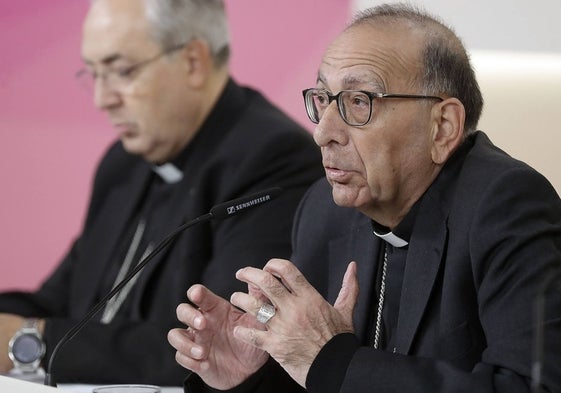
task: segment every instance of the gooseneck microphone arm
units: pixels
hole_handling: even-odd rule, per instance
[[[552,285],[561,280],[561,269],[557,269],[545,277],[542,282],[535,300],[535,318],[534,347],[534,356],[532,366],[532,374],[531,383],[532,393],[542,393],[542,385],[541,387],[544,356],[544,328],[545,314],[546,292],[551,289]]]
[[[112,298],[162,250],[175,240],[175,238],[185,230],[195,225],[214,219],[225,219],[244,212],[250,209],[261,205],[273,199],[281,193],[282,189],[278,187],[275,187],[243,197],[218,204],[211,208],[210,212],[196,218],[183,224],[177,228],[157,244],[154,249],[133,268],[117,285],[92,307],[90,311],[59,340],[52,353],[49,360],[46,374],[44,384],[50,386],[56,386],[56,382],[52,372],[54,361],[61,348],[79,333],[83,328],[107,303]]]

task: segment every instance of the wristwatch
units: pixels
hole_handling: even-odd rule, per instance
[[[38,371],[42,359],[45,353],[46,347],[41,335],[37,327],[38,323],[38,319],[26,319],[21,329],[16,332],[9,342],[9,356],[14,365],[14,370],[26,373],[33,373]]]

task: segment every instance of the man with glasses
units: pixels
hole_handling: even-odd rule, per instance
[[[46,365],[55,346],[64,334],[136,266],[167,235],[186,221],[207,213],[216,204],[275,186],[283,188],[281,195],[266,205],[228,220],[202,224],[185,232],[157,256],[95,316],[94,320],[60,351],[52,370],[55,382],[120,383],[148,383],[177,386],[183,381],[184,371],[174,360],[173,349],[166,340],[167,331],[178,325],[175,310],[191,284],[201,282],[224,297],[245,287],[233,274],[245,265],[261,266],[274,255],[291,256],[290,231],[297,204],[308,187],[323,174],[320,153],[311,136],[253,90],[239,86],[230,78],[228,69],[229,41],[224,6],[222,0],[93,0],[83,26],[82,56],[86,68],[76,73],[79,81],[91,87],[96,106],[106,113],[119,138],[102,159],[95,177],[87,218],[82,232],[60,265],[35,293],[16,292],[0,294],[0,373],[13,367],[8,355],[8,343],[23,326],[46,344],[46,355],[41,359],[43,350],[22,358],[39,357],[29,364],[17,363],[18,367],[27,367],[20,374],[30,373],[40,365]],[[19,350],[11,349],[12,357],[19,356]],[[25,323],[23,317],[37,319]]]
[[[195,393],[216,389],[240,392],[360,392],[529,392],[531,383],[548,392],[561,391],[561,294],[542,290],[542,283],[555,277],[561,266],[561,201],[549,182],[534,170],[495,147],[484,133],[476,130],[483,102],[467,53],[457,35],[437,19],[411,6],[385,5],[364,11],[328,48],[320,66],[315,87],[304,91],[305,106],[311,121],[317,124],[313,139],[321,147],[326,177],[310,188],[295,216],[292,260],[271,259],[263,269],[249,267],[239,270],[235,277],[248,284],[248,293],[234,292],[227,302],[201,285],[192,286],[187,294],[192,303],[178,306],[178,316],[189,328],[172,330],[168,337],[180,364],[194,372],[186,381],[186,392]],[[535,325],[540,326],[543,352],[537,366],[532,368]],[[535,317],[533,303],[537,299],[545,300],[541,325]]]

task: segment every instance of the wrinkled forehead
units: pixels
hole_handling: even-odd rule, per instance
[[[321,63],[318,74],[318,84],[334,92],[346,89],[364,89],[379,92],[401,92],[410,90],[416,86],[422,68],[420,53],[424,41],[423,35],[403,24],[392,25],[384,24],[380,26],[366,24],[353,27],[342,33],[327,49]]]

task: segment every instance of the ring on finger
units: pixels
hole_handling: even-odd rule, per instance
[[[257,321],[264,324],[266,323],[275,315],[276,311],[275,307],[271,304],[265,303],[260,308],[257,313],[256,317]]]

